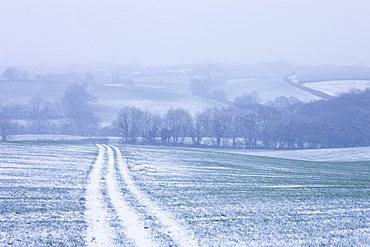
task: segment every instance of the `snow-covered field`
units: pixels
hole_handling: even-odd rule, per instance
[[[349,154],[359,155],[370,151],[366,148],[352,149],[344,156],[345,150],[334,151],[326,150],[329,156],[336,157],[337,162],[319,161],[301,161],[315,156],[313,151],[303,152],[294,151],[288,156],[270,158],[262,152],[252,155],[234,153],[227,151],[134,146],[21,142],[0,143],[0,246],[370,246],[370,167],[368,156],[364,155],[356,161]],[[325,156],[323,152],[315,157]]]
[[[248,94],[254,91],[258,92],[261,98],[261,103],[265,103],[269,101],[274,101],[275,98],[281,96],[292,97],[290,96],[296,97],[302,101],[307,102],[319,99],[318,97],[311,94],[307,92],[288,84],[282,80],[283,75],[278,75],[278,76],[263,78],[249,78],[229,79],[226,84],[217,87],[214,89],[221,89],[225,90],[228,99],[232,101],[237,97],[239,97],[244,94]]]
[[[229,150],[226,152],[259,156],[279,158],[288,159],[298,160],[317,161],[355,162],[368,161],[370,162],[370,147],[354,147],[350,148],[338,148],[316,149],[290,150],[243,150],[239,151],[233,150]]]
[[[89,170],[97,154],[96,145],[30,143],[13,142],[15,143],[0,143],[0,246],[83,246],[85,242],[85,233],[86,224],[84,219],[85,203],[85,192]]]
[[[310,88],[320,91],[333,96],[336,96],[341,94],[350,92],[353,89],[360,90],[364,90],[368,88],[370,88],[370,81],[368,80],[338,80],[334,81],[328,81],[316,82],[304,83],[303,85]]]

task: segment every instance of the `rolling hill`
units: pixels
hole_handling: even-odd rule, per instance
[[[202,65],[153,68],[145,68],[132,66],[120,67],[116,65],[89,65],[42,68],[22,68],[32,71],[29,78],[25,80],[0,81],[0,106],[28,104],[34,96],[39,96],[48,101],[59,101],[71,83],[81,82],[81,78],[74,81],[48,81],[35,79],[37,73],[74,73],[79,76],[88,73],[94,74],[95,80],[88,83],[87,90],[98,99],[93,104],[94,112],[102,121],[103,125],[109,124],[116,116],[118,110],[124,106],[134,106],[139,108],[162,113],[171,108],[176,108],[180,107],[188,110],[193,114],[208,108],[228,106],[225,102],[221,103],[211,99],[194,96],[189,89],[189,81],[194,78],[198,79],[215,76],[219,73],[227,74],[228,80],[223,84],[215,86],[210,90],[224,90],[228,101],[256,90],[260,95],[263,104],[280,96],[295,97],[305,102],[321,99],[308,92],[287,83],[283,79],[285,75],[295,72],[294,78],[308,87],[324,81],[334,80],[363,79],[370,79],[370,70],[366,68],[339,67],[319,68],[297,67],[286,65],[256,65],[252,66],[238,65],[221,65],[208,66]],[[112,79],[112,75],[132,81],[131,85],[126,83],[116,82]],[[331,87],[335,89],[338,85],[333,83],[323,89],[316,86],[316,90],[328,91]]]

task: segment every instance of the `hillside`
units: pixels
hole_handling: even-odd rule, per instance
[[[0,102],[1,106],[28,104],[33,97],[40,96],[47,101],[59,101],[70,84],[83,81],[83,76],[87,73],[94,75],[94,80],[87,82],[88,86],[87,90],[97,99],[93,104],[94,112],[102,121],[103,125],[109,124],[116,116],[119,109],[124,106],[133,106],[151,111],[163,113],[170,108],[176,108],[180,107],[188,110],[193,114],[208,108],[228,106],[224,103],[209,99],[192,95],[189,89],[189,81],[194,78],[200,79],[208,77],[215,77],[226,74],[228,79],[222,84],[214,86],[210,90],[225,90],[227,101],[232,101],[243,94],[257,91],[261,98],[261,103],[271,101],[280,96],[293,96],[305,102],[316,100],[320,98],[308,92],[287,83],[283,80],[284,76],[295,71],[294,78],[308,87],[312,86],[317,90],[326,92],[338,89],[338,84],[328,84],[328,80],[357,78],[361,79],[370,78],[369,68],[346,67],[320,68],[297,67],[284,64],[262,64],[250,66],[235,64],[216,64],[187,65],[155,68],[136,65],[123,66],[111,64],[92,64],[88,65],[77,65],[53,67],[36,67],[18,68],[30,72],[30,76],[25,80],[1,80]],[[59,80],[63,72],[73,79]],[[120,78],[124,83],[115,81],[115,77]],[[349,90],[351,86],[351,81],[349,86],[342,90]],[[47,77],[37,76],[44,73]],[[125,83],[129,79],[131,84]],[[54,74],[54,79],[50,76]],[[57,80],[55,75],[59,75]],[[319,82],[321,86],[317,86]]]
[[[302,70],[297,73],[294,73],[289,77],[291,81],[297,84],[297,86],[314,90],[321,92],[330,96],[337,96],[350,91],[357,90],[364,90],[370,87],[370,68],[366,67],[355,67],[343,66],[339,67],[333,66],[329,66],[327,67],[319,67]]]

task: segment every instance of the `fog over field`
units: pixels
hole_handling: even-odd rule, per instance
[[[0,207],[0,246],[179,246],[370,246],[370,0],[124,0],[0,0]]]
[[[40,64],[55,65],[94,63],[111,63],[126,64],[137,62],[146,65],[164,65],[205,62],[238,62],[249,64],[265,61],[277,61],[284,60],[294,64],[306,64],[317,65],[329,63],[339,65],[370,64],[370,52],[367,46],[370,42],[369,29],[370,17],[368,13],[370,2],[365,0],[334,0],[322,1],[302,0],[298,1],[290,0],[215,0],[180,0],[176,1],[158,0],[121,1],[115,0],[104,1],[98,0],[64,1],[24,0],[3,1],[0,6],[0,26],[3,34],[0,43],[0,64],[8,66],[15,65],[36,65]]]

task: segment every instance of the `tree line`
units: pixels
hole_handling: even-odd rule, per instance
[[[12,105],[8,105],[0,107],[0,135],[4,142],[9,135],[20,134],[66,134],[90,136],[99,134],[99,119],[94,115],[92,106],[89,104],[97,99],[86,91],[87,84],[71,84],[59,100],[51,101],[46,100],[39,95],[33,96],[26,104]]]
[[[186,109],[170,109],[163,115],[153,113],[134,107],[127,106],[121,109],[114,124],[115,129],[124,143],[137,144],[187,145],[232,148],[290,149],[365,146],[370,145],[370,94],[370,89],[363,92],[353,91],[336,98],[328,100],[321,100],[309,103],[300,102],[297,98],[278,97],[274,101],[263,105],[258,103],[258,95],[253,93],[236,98],[233,104],[226,108],[216,108],[208,109],[193,116]]]
[[[353,91],[335,98],[305,103],[293,97],[288,98],[283,96],[265,104],[260,104],[260,99],[258,93],[254,92],[236,98],[228,107],[207,109],[194,115],[182,108],[170,109],[164,114],[146,111],[137,107],[125,106],[120,110],[112,126],[102,128],[99,124],[99,120],[94,114],[93,108],[90,103],[97,99],[86,91],[86,84],[72,84],[65,92],[60,100],[52,101],[45,100],[40,96],[35,96],[26,104],[0,107],[0,135],[4,141],[8,135],[17,134],[67,134],[87,136],[120,136],[123,143],[159,145],[190,145],[200,147],[282,149],[320,148],[364,146],[370,145],[370,90],[362,91]]]

